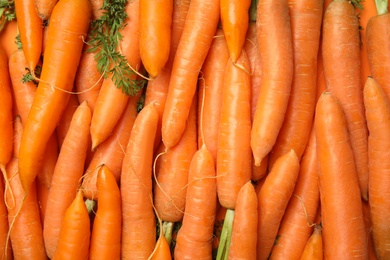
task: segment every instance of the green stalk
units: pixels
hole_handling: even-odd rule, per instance
[[[225,216],[224,223],[222,228],[220,240],[218,248],[216,260],[227,260],[228,258],[229,251],[231,239],[232,230],[234,215],[234,210],[230,209],[227,209]]]
[[[388,11],[388,0],[375,0],[376,7],[378,15],[386,14]]]

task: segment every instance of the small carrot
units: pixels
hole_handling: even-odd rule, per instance
[[[98,207],[95,216],[91,236],[89,255],[89,259],[119,259],[121,251],[121,200],[119,187],[113,174],[106,165],[102,165],[99,169],[97,179],[97,185],[99,196]]]
[[[172,258],[170,248],[167,240],[163,234],[162,235],[160,234],[159,238],[156,243],[156,248],[154,252],[152,257],[149,259],[154,260],[171,260]]]
[[[47,20],[50,18],[54,8],[58,1],[59,0],[34,0],[36,11],[41,20]]]
[[[302,255],[300,259],[303,260],[322,260],[323,258],[322,239],[322,235],[321,226],[317,225],[316,225],[312,234],[307,242]]]
[[[59,235],[58,245],[54,255],[52,259],[54,260],[65,259],[88,259],[90,239],[90,221],[88,213],[86,206],[84,202],[82,191],[78,191],[76,196],[71,204],[67,209],[64,216],[64,219],[61,225],[60,236]]]
[[[358,259],[367,259],[367,242],[364,222],[363,217],[362,200],[357,175],[355,162],[345,115],[341,105],[333,95],[329,92],[324,92],[318,100],[315,115],[315,132],[317,144],[317,150],[319,170],[319,176],[321,211],[321,215],[323,231],[324,253],[324,258],[337,259],[337,258]]]

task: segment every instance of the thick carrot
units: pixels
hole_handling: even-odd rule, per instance
[[[372,77],[374,78],[383,89],[389,99],[390,99],[390,55],[388,51],[384,51],[390,49],[390,13],[385,7],[385,10],[378,9],[377,14],[370,19],[367,24],[366,29],[367,50]],[[377,1],[384,3],[388,6],[388,1]]]
[[[84,167],[89,141],[89,127],[91,119],[91,112],[85,101],[77,109],[74,115],[68,132],[65,138],[59,154],[52,178],[51,186],[48,197],[45,216],[44,229],[45,246],[48,257],[52,258],[56,250],[59,239],[61,226],[66,211],[74,199],[80,184],[80,179],[84,172]]]
[[[230,58],[225,71],[225,75],[218,137],[218,147],[216,167],[217,171],[217,183],[218,199],[222,206],[230,209],[234,209],[238,193],[242,186],[250,180],[252,167],[252,156],[250,144],[251,118],[250,120],[250,76],[247,72],[249,71],[249,61],[245,52],[242,52],[235,66]]]
[[[229,0],[221,0],[220,5],[220,16],[222,27],[225,36],[231,60],[235,64],[241,53],[245,41],[248,28],[249,20],[249,8],[251,4],[250,0],[239,1]]]
[[[251,134],[251,145],[256,166],[259,166],[263,158],[270,152],[276,141],[279,132],[282,125],[287,108],[291,90],[291,85],[293,77],[293,56],[292,37],[288,4],[287,0],[275,2],[266,0],[258,2],[256,25],[257,23],[257,36],[260,56],[262,67],[262,75],[260,91],[257,102],[256,107]]]
[[[257,195],[258,201],[258,226],[257,230],[258,234],[257,249],[257,259],[267,259],[271,253],[272,247],[277,237],[278,230],[284,213],[287,207],[289,201],[292,195],[299,172],[300,167],[298,158],[294,150],[290,150],[290,151],[282,155],[275,161],[274,165],[265,180]],[[277,189],[277,194],[275,191]]]
[[[102,165],[99,169],[97,180],[97,185],[99,196],[98,206],[94,220],[91,236],[89,259],[120,259],[121,247],[121,200],[119,187],[113,174],[106,165]]]
[[[97,183],[97,175],[100,165],[105,164],[110,170],[119,184],[123,159],[125,155],[125,151],[135,119],[137,115],[137,104],[140,98],[140,94],[130,97],[130,98],[126,108],[122,116],[115,127],[112,134],[104,142],[100,144],[94,152],[85,172],[81,188],[83,191],[86,198],[94,200],[98,200]]]
[[[182,220],[184,212],[186,200],[186,195],[188,180],[188,173],[191,161],[198,147],[197,136],[197,104],[196,99],[192,103],[192,107],[188,118],[186,128],[178,143],[159,157],[157,159],[155,171],[156,178],[154,184],[154,205],[162,221],[177,222]],[[163,149],[165,144],[161,143]]]
[[[316,101],[317,59],[319,47],[321,29],[323,8],[323,0],[299,1],[292,1],[288,1],[290,12],[293,42],[294,72],[291,90],[291,94],[283,124],[271,153],[269,164],[272,167],[274,160],[292,148],[296,153],[300,159],[307,144],[313,122]]]
[[[335,0],[329,4],[323,19],[323,29],[322,48],[323,62],[326,84],[327,88],[340,103],[344,111],[346,117],[348,129],[350,133],[351,143],[354,154],[354,159],[356,164],[360,188],[362,197],[366,200],[368,199],[367,188],[368,190],[368,157],[367,138],[368,134],[364,112],[360,64],[360,51],[359,24],[354,7],[349,1],[343,0]]]
[[[58,0],[34,0],[36,11],[39,17],[43,20],[47,20],[50,18],[56,4],[57,4]],[[64,10],[66,10],[65,8]]]
[[[271,259],[299,259],[309,238],[313,231],[313,223],[315,222],[319,206],[319,198],[320,194],[318,185],[317,159],[315,133],[313,128],[312,129],[307,146],[300,162],[300,170],[297,182],[293,193],[282,219],[278,233],[278,238],[277,243],[273,246],[271,254]]]
[[[54,131],[63,111],[65,108],[70,94],[66,92],[71,90],[83,46],[82,36],[87,32],[91,15],[90,5],[87,0],[61,0],[56,6],[51,17],[42,71],[36,94],[23,133],[19,159],[19,167],[21,179],[24,190],[28,193],[32,183],[36,176],[48,140]],[[79,19],[74,19],[74,17],[79,17]]]
[[[323,258],[322,231],[321,226],[317,225],[316,225],[312,234],[307,242],[302,255],[300,259],[303,260],[322,260]]]
[[[34,75],[34,71],[40,59],[42,52],[43,28],[43,21],[38,15],[37,11],[35,7],[35,0],[14,0],[15,8],[15,12],[17,17],[17,21],[20,38],[23,48],[22,48],[25,55],[30,72]]]
[[[63,260],[72,259],[88,259],[90,239],[90,221],[87,209],[83,199],[82,191],[78,191],[73,201],[66,211],[64,217],[61,227],[60,236],[58,242],[58,246],[52,259],[54,260],[65,259]]]
[[[214,161],[212,156],[205,145],[203,145],[195,154],[192,159],[189,174],[189,184],[187,188],[186,204],[185,213],[183,218],[182,225],[177,235],[176,244],[174,254],[174,259],[212,259],[212,241],[214,225],[216,213],[217,198],[216,187],[216,175]]]
[[[173,7],[174,1],[170,0],[158,1],[140,0],[140,12],[139,16],[140,22],[140,54],[142,62],[146,70],[152,78],[155,78],[160,72],[168,60],[170,50],[171,30]]]
[[[198,127],[202,126],[202,131],[198,131],[198,146],[201,147],[201,144],[205,143],[208,149],[212,154],[215,162],[217,158],[218,134],[218,127],[219,123],[222,101],[222,97],[225,71],[229,57],[229,53],[224,35],[222,29],[218,29],[212,42],[211,46],[201,70],[201,75],[199,81],[198,104],[198,115],[203,115],[198,117]]]
[[[162,139],[166,148],[169,149],[175,145],[179,140],[185,128],[186,122],[197,87],[198,74],[206,57],[216,31],[219,18],[219,1],[213,0],[211,1],[191,0],[186,20],[173,64],[168,93],[164,110],[162,121]]]
[[[233,223],[230,246],[229,252],[228,259],[256,259],[257,234],[258,216],[258,210],[257,195],[254,188],[253,184],[251,182],[247,182],[240,190],[237,199]]]
[[[317,151],[319,167],[319,177],[322,223],[323,231],[324,253],[324,258],[335,259],[339,258],[346,259],[367,259],[367,241],[363,216],[362,203],[353,152],[344,112],[341,105],[333,95],[329,92],[324,92],[317,103],[315,121],[315,130],[317,145]]]
[[[142,258],[145,259],[151,255],[154,249],[156,241],[156,221],[153,208],[152,188],[152,171],[154,140],[156,133],[158,121],[158,113],[152,102],[141,110],[136,119],[130,137],[123,162],[121,177],[122,221],[122,241],[121,258],[126,259]]]
[[[370,212],[372,227],[372,233],[376,252],[378,259],[386,259],[390,257],[390,229],[388,213],[390,208],[390,204],[388,200],[390,177],[388,173],[390,165],[384,158],[390,146],[390,139],[388,138],[387,131],[390,127],[390,102],[384,91],[378,83],[372,78],[368,78],[364,87],[364,100],[365,104],[368,128],[370,133],[368,141],[369,143],[369,196]]]

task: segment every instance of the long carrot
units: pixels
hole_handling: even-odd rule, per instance
[[[121,256],[123,259],[148,258],[152,253],[154,249],[156,240],[156,221],[153,208],[152,187],[152,168],[154,145],[154,140],[156,133],[158,121],[158,113],[152,102],[142,109],[135,120],[132,132],[127,146],[122,168],[121,179],[122,219],[122,243]]]
[[[350,141],[350,132],[348,132],[347,124],[344,112],[341,105],[330,92],[325,92],[320,98],[316,106],[315,126],[319,167],[319,177],[321,208],[324,249],[324,257],[334,259],[338,258],[349,259],[367,259],[367,244],[363,214],[362,203],[353,152]]]
[[[292,195],[299,172],[300,167],[298,158],[293,149],[290,151],[279,157],[275,162],[271,170],[265,179],[264,183],[260,189],[257,196],[258,200],[258,224],[257,259],[267,259],[271,253],[272,247],[277,237],[277,233],[284,213],[287,207],[289,201]],[[276,188],[279,192],[275,192]]]
[[[372,78],[368,78],[364,87],[364,99],[366,111],[368,128],[370,133],[368,143],[369,141],[369,198],[370,212],[372,227],[372,233],[376,252],[378,259],[386,259],[390,257],[390,229],[388,213],[390,208],[390,204],[387,198],[389,191],[390,176],[388,172],[390,165],[384,158],[387,150],[390,146],[390,140],[386,132],[390,127],[388,119],[390,118],[390,103],[389,99],[379,84]]]
[[[58,246],[52,259],[54,260],[65,259],[88,259],[90,239],[90,221],[87,209],[83,199],[82,191],[78,191],[77,194],[71,204],[67,209],[64,216],[64,219],[61,226],[60,236],[58,242]]]
[[[87,32],[91,13],[89,1],[84,0],[80,1],[68,0],[63,0],[58,3],[54,9],[51,18],[48,34],[47,43],[40,81],[38,86],[36,95],[26,123],[22,138],[20,153],[19,167],[21,179],[24,190],[27,194],[36,176],[42,157],[45,147],[50,136],[54,131],[57,124],[66,105],[70,94],[66,92],[71,90],[77,67],[80,57],[83,45],[82,37]],[[76,15],[80,19],[73,19]]]
[[[360,53],[359,24],[354,7],[349,1],[341,0],[335,0],[329,4],[323,19],[323,27],[322,50],[326,87],[339,102],[343,108],[346,118],[348,127],[351,137],[351,144],[353,149],[355,161],[359,178],[359,183],[362,197],[366,200],[368,199],[367,188],[368,190],[368,157],[367,138],[368,134],[364,112],[360,64]]]
[[[262,74],[261,85],[255,112],[251,134],[251,145],[256,166],[259,166],[261,161],[271,150],[276,141],[279,132],[282,125],[288,104],[293,76],[293,54],[292,39],[289,10],[287,0],[275,2],[266,0],[258,2],[256,25],[257,23],[257,36],[262,68]]]
[[[60,151],[57,163],[55,167],[52,179],[51,186],[48,197],[45,216],[44,229],[43,227],[47,255],[52,258],[56,250],[60,234],[61,224],[64,218],[65,212],[75,198],[78,189],[80,185],[80,179],[84,172],[84,167],[89,141],[89,127],[91,119],[91,112],[85,101],[77,109],[72,119],[70,127]]]
[[[188,13],[181,38],[178,46],[173,65],[172,70],[168,93],[162,120],[162,139],[167,150],[173,147],[179,140],[185,128],[186,122],[197,86],[198,74],[205,59],[216,31],[219,18],[219,1],[213,0],[212,1],[192,0],[189,7]]]
[[[289,150],[294,149],[300,159],[307,144],[313,122],[316,100],[317,60],[322,22],[323,0],[313,0],[311,1],[288,1],[290,12],[293,42],[294,72],[291,90],[291,94],[283,124],[271,153],[269,165],[272,166],[275,159]]]

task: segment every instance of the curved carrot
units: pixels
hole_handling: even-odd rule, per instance
[[[15,8],[15,12],[17,17],[17,21],[22,48],[26,58],[28,66],[28,68],[34,77],[34,71],[40,59],[42,52],[43,28],[43,21],[38,15],[37,11],[35,7],[35,0],[14,0]]]
[[[155,78],[160,72],[168,60],[170,50],[171,30],[173,7],[173,0],[156,1],[140,0],[140,12],[139,16],[140,22],[140,54],[142,62],[146,70],[152,78]]]
[[[268,259],[274,243],[277,238],[277,233],[284,213],[287,207],[289,201],[292,195],[299,172],[300,167],[298,158],[294,150],[291,150],[284,154],[277,159],[265,180],[257,195],[258,201],[258,218],[259,216],[257,230],[258,234],[257,249],[257,259]],[[276,188],[279,192],[277,193],[273,192]]]
[[[235,66],[229,58],[225,73],[221,112],[220,118],[218,140],[218,147],[216,167],[217,171],[217,183],[218,199],[222,206],[230,209],[234,209],[238,193],[242,186],[251,179],[252,156],[250,145],[250,133],[251,129],[250,108],[250,75],[245,71],[249,71],[249,61],[245,52],[242,52]]]
[[[19,167],[21,179],[24,190],[28,193],[32,183],[36,176],[48,140],[50,136],[54,131],[57,124],[66,105],[70,94],[66,92],[71,90],[78,64],[82,50],[83,45],[82,36],[85,35],[88,29],[91,11],[89,2],[85,0],[61,0],[54,9],[51,18],[48,34],[45,56],[43,63],[42,72],[35,97],[23,133],[20,151]],[[74,19],[75,16],[80,19]]]
[[[57,248],[54,255],[52,259],[55,260],[64,259],[62,260],[71,259],[87,259],[89,254],[90,234],[90,221],[87,209],[84,202],[83,197],[82,191],[78,191],[74,199],[71,204],[67,209],[65,213],[63,222],[62,222],[58,244]]]
[[[249,19],[249,8],[251,4],[250,0],[239,1],[231,0],[221,0],[220,5],[220,16],[222,27],[226,40],[227,45],[229,50],[230,57],[233,63],[236,63],[241,53],[241,51],[245,42],[245,37],[248,29]]]
[[[233,223],[230,246],[229,252],[228,259],[256,259],[257,234],[258,216],[258,210],[257,195],[254,188],[253,184],[251,182],[247,182],[240,190],[237,199]]]
[[[106,165],[102,165],[99,169],[97,180],[97,184],[99,196],[98,207],[95,216],[91,236],[89,255],[89,259],[120,259],[121,247],[121,200],[119,187],[113,174]]]
[[[317,103],[315,119],[315,125],[319,171],[319,176],[321,211],[323,232],[324,252],[324,257],[334,259],[340,258],[361,259],[367,259],[367,242],[363,217],[362,200],[360,192],[353,152],[350,141],[350,133],[348,130],[345,115],[341,105],[330,92],[324,92]]]
[[[91,112],[85,101],[77,109],[72,119],[70,127],[60,151],[52,178],[51,186],[48,197],[45,216],[44,229],[45,246],[48,257],[52,258],[56,250],[59,239],[61,226],[66,211],[74,199],[80,184],[80,179],[84,172],[84,167],[89,141],[89,127],[91,119]]]
[[[290,13],[291,21],[293,43],[294,71],[290,97],[283,124],[281,128],[271,153],[269,164],[271,168],[273,163],[277,157],[293,148],[299,158],[301,158],[307,144],[313,122],[316,101],[317,59],[319,47],[322,20],[323,6],[323,0],[302,1],[292,1],[288,1]]]
[[[135,121],[126,150],[122,168],[121,179],[122,219],[122,243],[121,256],[132,259],[137,258],[148,258],[152,253],[154,249],[156,241],[156,220],[153,208],[152,187],[152,171],[154,140],[156,133],[158,121],[158,113],[152,102],[141,110]]]
[[[370,133],[368,141],[369,143],[369,198],[370,212],[372,227],[372,233],[376,252],[378,259],[387,259],[390,255],[390,250],[389,246],[390,240],[389,219],[388,214],[390,206],[387,196],[389,192],[390,176],[388,172],[390,165],[384,158],[390,146],[390,140],[386,132],[390,127],[389,119],[390,117],[390,103],[389,99],[379,84],[372,78],[368,78],[364,87],[364,100],[365,104],[368,128]]]
[[[162,120],[162,139],[166,148],[169,149],[179,141],[181,136],[184,131],[191,104],[196,91],[199,72],[209,50],[214,35],[217,28],[219,17],[219,1],[214,0],[210,1],[196,0],[191,0],[188,13],[181,37],[174,60],[169,87]]]
[[[287,0],[277,1],[259,1],[257,11],[257,18],[256,22],[258,31],[257,36],[260,56],[262,64],[262,77],[260,91],[257,102],[256,107],[251,134],[251,144],[255,165],[259,166],[261,161],[271,150],[276,141],[279,132],[283,122],[286,111],[291,90],[291,85],[293,77],[293,52],[290,19],[288,4]]]
[[[316,225],[312,234],[307,242],[302,255],[300,259],[303,260],[322,260],[323,258],[322,239],[322,235],[321,226],[317,225]]]
[[[212,259],[212,240],[216,210],[217,201],[216,184],[216,175],[214,161],[211,154],[205,145],[203,145],[195,154],[192,159],[189,174],[189,183],[187,189],[186,206],[181,228],[178,231],[174,253],[174,259]]]
[[[324,14],[323,23],[322,54],[326,84],[327,88],[340,103],[343,108],[346,118],[348,127],[351,137],[351,143],[354,154],[358,174],[362,197],[366,200],[368,199],[367,188],[368,190],[368,157],[367,138],[368,134],[364,112],[362,88],[361,76],[359,28],[359,24],[354,7],[349,1],[343,0],[334,0],[328,7]]]

